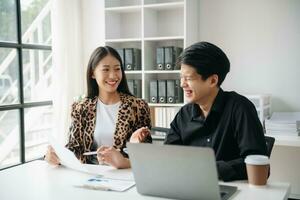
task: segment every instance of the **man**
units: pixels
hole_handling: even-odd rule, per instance
[[[243,179],[247,179],[247,175],[244,160],[247,155],[254,154],[266,155],[267,149],[262,126],[260,122],[254,105],[246,98],[234,92],[225,92],[220,87],[230,69],[230,63],[224,52],[216,46],[207,42],[199,42],[185,49],[178,59],[181,69],[181,84],[188,104],[182,107],[175,117],[170,126],[170,130],[165,140],[165,144],[170,144],[209,147],[213,148],[216,156],[219,178],[225,181],[229,181]]]

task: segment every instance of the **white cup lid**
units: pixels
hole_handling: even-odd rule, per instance
[[[269,158],[267,156],[261,155],[248,155],[245,160],[245,163],[255,165],[267,165],[271,162],[269,162]]]

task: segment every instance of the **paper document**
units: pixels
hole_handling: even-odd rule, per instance
[[[110,179],[99,177],[95,177],[91,178],[79,185],[76,185],[74,186],[84,188],[98,190],[112,191],[116,191],[121,192],[126,190],[130,188],[135,185],[135,182],[133,181],[118,180],[114,179]]]
[[[54,149],[56,153],[60,160],[61,164],[71,169],[91,174],[101,175],[105,178],[115,179],[122,180],[127,180],[131,181],[134,180],[133,174],[131,170],[132,169],[117,169],[111,166],[103,165],[82,164],[77,158],[74,154],[74,153],[62,145],[55,141],[55,139],[50,136],[49,141],[51,145]]]
[[[131,168],[129,169],[117,169],[111,166],[104,165],[100,165],[84,164],[85,168],[89,170],[88,171],[94,174],[99,174],[103,175],[103,178],[115,179],[122,180],[126,180],[133,181],[134,179],[134,177]]]
[[[54,148],[55,152],[59,158],[61,164],[67,167],[78,171],[87,172],[89,173],[88,169],[86,169],[84,165],[80,162],[74,154],[74,153],[70,151],[70,150],[56,142],[54,139],[55,138],[49,138],[50,145]]]

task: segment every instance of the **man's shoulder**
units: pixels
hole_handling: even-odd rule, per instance
[[[226,96],[227,102],[230,106],[231,105],[236,108],[242,108],[247,107],[251,106],[249,107],[254,107],[253,103],[246,97],[234,91],[228,91],[224,92],[225,95]]]
[[[177,115],[186,117],[186,115],[191,116],[193,111],[193,107],[195,106],[194,103],[188,103],[184,105],[179,109],[179,112],[178,110]]]

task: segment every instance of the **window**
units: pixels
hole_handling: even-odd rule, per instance
[[[51,34],[51,11],[50,0],[0,0],[0,153],[0,169],[2,169],[38,158],[42,157],[46,150],[48,135],[52,129],[52,117],[53,113],[52,104],[52,63]]]

